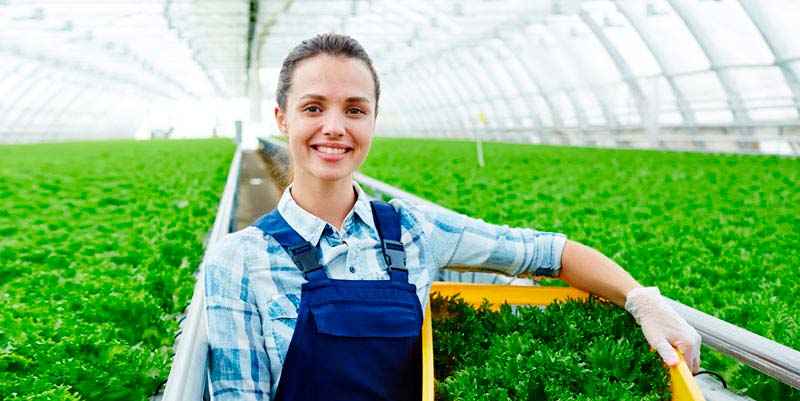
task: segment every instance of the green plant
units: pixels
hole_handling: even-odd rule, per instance
[[[194,282],[193,274],[203,254],[203,240],[212,223],[234,148],[229,140],[184,140],[176,141],[126,141],[0,146],[0,329],[0,400],[146,400],[167,377],[177,325],[176,318],[190,299]]]
[[[535,400],[667,400],[671,398],[667,370],[649,346],[630,315],[620,308],[597,300],[557,302],[545,308],[501,306],[498,312],[492,311],[485,302],[480,308],[473,308],[457,297],[441,297],[433,293],[431,303],[437,400],[484,400],[488,401]]]
[[[377,138],[362,172],[449,208],[492,223],[566,233],[568,237],[594,247],[617,261],[642,283],[659,286],[664,295],[793,348],[800,349],[800,276],[796,275],[800,260],[800,159],[768,156],[731,155],[484,143],[485,168],[478,167],[473,142]],[[703,348],[703,367],[722,373],[733,387],[758,400],[800,400],[800,392],[710,349]],[[556,281],[544,282],[547,286],[560,283]]]

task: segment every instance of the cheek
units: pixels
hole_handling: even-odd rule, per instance
[[[356,133],[358,136],[360,142],[364,143],[365,146],[368,146],[371,142],[372,136],[374,131],[375,125],[374,121],[370,120],[362,120],[364,121],[359,121],[356,127]]]

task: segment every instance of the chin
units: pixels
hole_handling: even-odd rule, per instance
[[[326,173],[321,173],[316,175],[320,180],[328,182],[336,182],[344,179],[348,179],[352,177],[352,173],[328,172],[324,172]]]

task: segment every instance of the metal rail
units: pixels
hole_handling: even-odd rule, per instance
[[[207,357],[208,347],[204,297],[204,275],[201,268],[197,273],[197,278],[192,299],[186,311],[186,316],[181,325],[181,330],[176,341],[176,352],[161,401],[178,401],[201,400],[205,397],[213,400],[213,395],[208,394],[207,371]],[[237,146],[229,171],[214,223],[205,243],[207,251],[224,236],[230,232],[236,220],[236,207],[235,200],[238,189],[242,152],[241,148]]]
[[[669,300],[672,307],[694,327],[702,337],[704,344],[747,365],[752,367],[795,388],[800,389],[800,352],[707,314],[676,301]]]

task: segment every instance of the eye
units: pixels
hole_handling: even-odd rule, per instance
[[[348,108],[346,112],[349,114],[366,114],[366,112],[362,109],[354,107],[350,107],[352,108]]]
[[[304,108],[303,111],[312,113],[316,113],[321,112],[321,110],[318,106],[314,105],[311,105]]]

